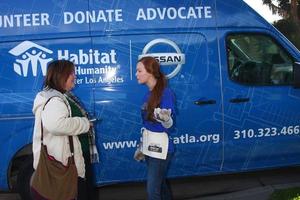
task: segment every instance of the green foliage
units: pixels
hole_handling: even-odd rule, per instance
[[[300,0],[262,0],[263,4],[268,5],[271,11],[275,14],[275,13],[280,15],[281,16],[285,19],[288,18],[292,18],[291,13],[292,5],[291,1],[295,3],[296,9],[298,13],[299,14],[295,13],[293,14],[295,15],[300,19]]]
[[[300,189],[298,186],[297,188],[293,188],[282,190],[277,190],[271,195],[270,200],[300,200]]]
[[[274,21],[274,26],[277,28],[285,35],[290,34],[288,33],[295,32],[297,30],[296,27],[295,23],[291,22],[293,21],[283,19],[275,22]]]
[[[292,20],[287,19],[283,19],[276,22],[274,22],[274,26],[288,38],[300,51],[300,34],[298,33],[298,29],[299,30],[297,26]]]

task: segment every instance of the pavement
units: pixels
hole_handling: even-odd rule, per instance
[[[285,189],[289,188],[300,187],[300,183],[295,183],[291,184],[285,184],[266,186],[253,188],[237,192],[228,193],[228,194],[219,195],[215,195],[210,197],[194,198],[188,199],[191,200],[239,200],[269,200],[269,199],[274,191],[277,190]]]
[[[232,180],[227,183],[234,189],[231,193],[229,188],[227,188],[227,192],[216,194],[204,194],[194,197],[185,199],[188,200],[248,200],[269,200],[272,194],[275,190],[279,190],[297,187],[300,187],[300,167],[292,167],[283,169],[250,173],[241,174],[240,176],[224,177]],[[237,180],[241,186],[240,188],[234,185]],[[221,187],[223,184],[221,182]]]
[[[280,190],[297,187],[300,187],[300,167],[293,167],[291,168],[281,169],[277,170],[265,171],[250,173],[242,174],[239,176],[231,178],[231,181],[229,180],[228,184],[230,184],[232,188],[235,188],[235,190],[230,192],[227,187],[228,191],[220,194],[203,194],[193,198],[188,198],[185,200],[269,200],[272,194],[276,190]],[[241,186],[240,188],[234,185],[235,181],[234,180],[238,181]],[[229,177],[225,178],[230,179],[230,175]],[[220,184],[223,185],[223,183]]]
[[[174,200],[268,200],[272,193],[276,190],[291,188],[296,187],[300,187],[300,167],[293,167],[282,169],[246,173],[238,174],[233,174],[199,177],[191,177],[180,179],[176,179],[170,180]],[[121,184],[99,187],[99,200],[125,200],[129,199],[134,200],[142,200],[146,199],[145,183],[128,183],[124,184]],[[14,193],[0,193],[0,200],[20,200],[19,194]]]
[[[260,187],[256,187],[254,188],[241,191],[223,194],[219,195],[215,195],[206,197],[186,198],[183,199],[188,200],[255,200],[269,200],[270,197],[272,193],[276,190],[291,188],[296,187],[300,187],[300,183],[293,183],[291,184],[285,184],[266,186]],[[21,200],[21,199],[18,194],[14,193],[10,193],[2,194],[0,192],[0,199],[3,200]],[[119,200],[125,199],[124,200],[128,198],[124,197]],[[99,199],[104,200],[104,199],[99,196]],[[110,198],[105,198],[106,200]],[[173,198],[176,199],[178,198]]]
[[[169,181],[172,189],[174,200],[268,200],[272,193],[276,190],[296,187],[300,187],[300,167],[289,168],[254,172],[250,172],[238,174],[232,174],[211,176],[191,177],[180,179],[174,179]],[[134,200],[141,200],[146,199],[145,183],[128,183],[126,184],[122,184],[111,186],[105,186],[99,189],[99,199],[104,200],[125,200],[129,199]]]

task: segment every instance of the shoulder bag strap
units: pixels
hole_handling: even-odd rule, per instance
[[[69,138],[69,142],[71,154],[71,158],[70,162],[73,163],[75,163],[74,158],[74,152],[73,137],[71,136],[67,137]]]
[[[41,144],[43,144],[43,129],[42,116],[41,119]],[[57,97],[59,96],[55,96],[51,97],[45,102],[45,103],[43,107],[42,111],[44,111],[46,105],[53,97]]]

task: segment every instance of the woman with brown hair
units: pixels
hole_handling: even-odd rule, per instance
[[[86,113],[73,98],[69,95],[69,91],[73,89],[75,78],[75,67],[72,62],[65,60],[57,60],[52,62],[48,65],[47,72],[42,91],[37,94],[33,106],[33,112],[35,115],[35,121],[33,137],[33,145],[34,169],[37,169],[39,161],[41,149],[41,138],[43,132],[43,145],[46,145],[48,154],[52,158],[66,166],[68,165],[68,160],[71,155],[69,140],[69,136],[71,136],[73,143],[75,165],[77,170],[78,178],[78,194],[76,199],[89,199],[87,196],[89,192],[87,191],[86,174],[91,172],[86,168],[91,165],[85,161],[85,146],[90,144],[86,140],[87,135],[91,129],[92,124],[87,117]],[[32,188],[33,199],[47,199]],[[61,198],[63,194],[58,194],[57,198]]]
[[[148,199],[151,200],[172,199],[172,196],[166,182],[166,177],[168,166],[174,150],[173,142],[169,136],[173,125],[173,120],[175,112],[175,98],[173,93],[167,86],[167,81],[165,75],[161,72],[159,63],[152,57],[144,57],[138,61],[137,66],[136,76],[139,84],[145,84],[149,90],[144,97],[142,108],[142,118],[143,122],[142,135],[143,133],[142,140],[143,142],[142,151],[145,155],[147,167],[147,191]]]

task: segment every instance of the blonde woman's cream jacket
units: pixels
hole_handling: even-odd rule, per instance
[[[35,170],[37,167],[40,155],[41,139],[41,119],[43,123],[44,143],[47,147],[48,154],[52,156],[57,160],[61,162],[67,166],[68,158],[71,155],[68,136],[72,136],[74,145],[74,157],[77,170],[78,176],[84,178],[85,176],[85,167],[84,160],[79,139],[77,135],[87,132],[89,130],[90,126],[89,120],[85,117],[68,117],[72,116],[71,109],[69,104],[66,98],[63,94],[58,91],[53,89],[45,90],[38,93],[35,98],[33,108],[33,112],[35,116],[35,120],[33,138],[33,155],[34,159],[33,166]],[[52,97],[53,97],[46,105],[44,109],[43,108],[47,100]]]

